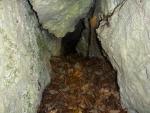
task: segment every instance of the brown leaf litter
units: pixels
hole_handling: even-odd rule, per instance
[[[39,105],[38,113],[127,113],[125,109],[122,108],[120,102],[120,98],[118,90],[119,90],[116,81],[116,73],[113,69],[109,62],[105,59],[92,58],[88,59],[81,57],[77,55],[73,55],[69,56],[65,57],[67,58],[61,57],[52,57],[51,62],[53,75],[52,73],[51,82],[52,83],[48,85],[43,94],[43,98],[42,99],[40,107]]]

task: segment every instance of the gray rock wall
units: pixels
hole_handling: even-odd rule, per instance
[[[48,51],[49,51],[51,55],[49,56],[58,56],[62,55],[62,49],[61,51],[62,43],[61,45],[62,41],[62,38],[60,38],[54,37],[56,36],[50,33],[46,30],[42,30],[42,32],[44,36],[46,46],[48,47]]]
[[[100,10],[102,11],[99,11],[105,15],[111,14],[116,7],[117,6],[120,4],[121,4],[121,2],[125,1],[123,0],[100,0],[100,4],[99,2],[100,6]]]
[[[97,31],[99,39],[100,39],[103,47],[115,69],[117,70],[118,74],[118,82],[120,89],[121,97],[123,106],[127,107],[129,111],[129,113],[136,113],[134,112],[143,113],[150,113],[150,34],[150,25],[149,27],[150,21],[150,10],[149,5],[150,7],[150,1],[148,0],[124,0],[125,2],[121,5],[118,6],[120,7],[115,8],[113,15],[108,18],[103,20]],[[108,6],[115,6],[115,2],[119,1],[119,0],[111,0],[111,2],[104,4],[103,3],[103,7]],[[110,14],[112,13],[111,7],[107,7],[103,13],[105,13],[105,15]],[[120,0],[120,2],[121,3],[122,0]]]
[[[36,113],[37,107],[40,101],[41,97],[41,93],[49,81],[49,73],[46,67],[46,62],[49,58],[48,54],[46,50],[46,46],[42,38],[41,32],[38,28],[38,24],[37,20],[28,3],[26,0],[0,0],[0,113]],[[44,55],[41,54],[44,53]]]
[[[92,0],[30,0],[32,5],[33,5],[34,10],[36,11],[39,17],[40,23],[42,23],[42,24],[44,28],[49,30],[50,33],[54,33],[57,37],[64,37],[67,32],[72,32],[74,29],[75,25],[79,20],[80,19],[86,16],[87,12],[89,11],[90,7],[92,4]]]

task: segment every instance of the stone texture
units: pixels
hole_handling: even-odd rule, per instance
[[[86,14],[89,10],[90,7],[92,3],[92,0],[30,0],[32,5],[33,5],[34,10],[37,12],[39,19],[45,29],[48,29],[50,33],[54,33],[57,37],[64,37],[67,32],[72,32],[74,29],[74,27],[77,22],[80,19],[86,16]]]
[[[100,4],[100,7],[96,7],[101,10],[100,11],[103,15],[107,15],[111,14],[116,7],[117,6],[120,4],[121,4],[121,2],[125,1],[123,0],[99,0],[98,4]]]
[[[118,82],[120,89],[121,97],[123,106],[127,107],[129,111],[129,113],[150,113],[150,34],[150,25],[149,27],[150,19],[150,10],[149,5],[150,7],[150,1],[148,0],[125,0],[124,4],[120,5],[116,8],[115,9],[113,15],[108,18],[103,20],[97,31],[99,39],[100,39],[103,47],[115,69],[117,70],[118,74]],[[111,2],[105,3],[104,2],[103,7],[108,6],[103,13],[107,14],[111,14],[111,6],[117,6],[114,1],[119,2],[119,0],[111,0]]]
[[[58,38],[54,36],[54,35],[50,33],[46,30],[42,30],[43,36],[44,34],[45,44],[46,44],[51,55],[49,56],[58,56],[62,55],[62,48],[61,50],[62,44],[62,38]]]
[[[25,0],[0,0],[0,113],[36,113],[37,107],[40,101],[42,91],[49,81],[49,73],[46,66],[46,62],[48,59],[48,54],[46,50],[46,46],[41,34],[42,34],[38,28],[38,22],[27,1]]]
[[[82,34],[82,36],[77,44],[76,51],[77,49],[77,53],[85,57],[89,56],[88,55],[88,45],[89,47],[88,43],[89,45],[88,39],[88,35],[87,34],[88,30],[86,29],[85,29]]]

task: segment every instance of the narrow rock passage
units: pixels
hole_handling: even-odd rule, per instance
[[[38,113],[128,113],[124,110],[123,110],[120,104],[120,101],[118,89],[116,81],[116,73],[111,66],[107,60],[103,59],[94,58],[86,59],[77,55],[69,55],[71,56],[63,57],[54,57],[51,59],[52,71],[53,71],[52,80],[50,85],[48,85],[43,94],[43,98],[41,102],[41,104],[38,110]]]

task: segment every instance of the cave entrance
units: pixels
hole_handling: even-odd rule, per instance
[[[61,54],[65,56],[72,54],[75,54],[76,53],[82,56],[87,57],[102,57],[102,49],[99,41],[98,40],[96,32],[96,27],[91,27],[89,20],[83,19],[82,19],[76,24],[75,28],[76,29],[72,32],[67,33],[63,38],[62,36],[61,45]],[[95,19],[94,21],[96,21]]]
[[[62,41],[61,45],[62,43],[61,49],[62,55],[67,56],[68,55],[77,53],[77,46],[80,41],[82,37],[83,30],[85,29],[84,22],[83,20],[80,20],[75,27],[75,30],[72,32],[67,33],[64,37],[63,36],[61,43]]]
[[[118,86],[117,85],[117,76],[116,72],[112,67],[110,63],[107,58],[103,57],[101,50],[102,50],[98,43],[97,37],[95,33],[94,35],[96,40],[93,40],[96,42],[90,44],[97,44],[95,45],[90,45],[88,39],[82,43],[80,42],[82,38],[85,28],[84,20],[80,20],[76,26],[74,32],[69,32],[66,36],[62,38],[62,56],[52,57],[50,62],[52,67],[51,83],[47,86],[43,94],[43,97],[39,108],[37,113],[127,113],[121,106]],[[95,46],[100,50],[99,54],[95,54]],[[84,51],[79,47],[84,46]],[[90,51],[89,45],[93,47]],[[83,43],[88,45],[82,45]],[[77,44],[81,43],[80,46]],[[90,32],[88,35],[89,36]]]
[[[96,30],[98,24],[96,19],[94,15],[95,8],[95,4],[94,4],[86,18],[84,18],[78,21],[73,32],[68,32],[65,36],[61,38],[60,55],[51,57],[50,61],[52,69],[51,79],[51,83],[47,86],[43,94],[42,100],[37,113],[128,113],[121,106],[119,90],[117,83],[117,74],[106,57],[104,57],[103,50],[99,41],[97,37]],[[95,1],[96,4],[96,0]]]

